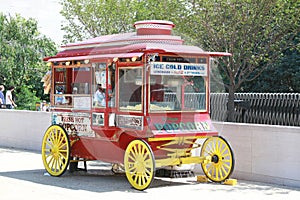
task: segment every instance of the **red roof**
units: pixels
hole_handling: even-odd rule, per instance
[[[54,56],[45,58],[43,59],[46,61],[55,61],[87,59],[98,57],[109,57],[114,54],[139,53],[143,53],[155,51],[164,53],[187,54],[201,55],[218,56],[230,56],[230,53],[220,52],[207,52],[196,46],[192,46],[184,45],[180,36],[175,36],[168,33],[174,26],[172,22],[161,20],[153,20],[151,21],[144,21],[136,22],[134,26],[136,26],[143,30],[140,34],[137,32],[115,34],[96,37],[80,42],[67,44],[61,47],[65,49]],[[150,34],[146,35],[148,28],[153,33],[156,29],[160,34]]]

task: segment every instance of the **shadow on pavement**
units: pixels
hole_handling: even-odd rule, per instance
[[[82,171],[77,171],[71,173],[67,171],[66,173],[59,177],[53,177],[47,174],[44,169],[38,169],[34,170],[28,170],[16,171],[0,172],[0,176],[22,180],[40,184],[59,187],[67,189],[78,190],[84,190],[94,192],[105,192],[116,191],[139,192],[147,192],[147,190],[142,191],[138,191],[132,188],[125,175],[126,174],[115,174],[108,170],[101,170],[93,169],[86,172]],[[160,187],[167,187],[181,185],[190,184],[194,183],[182,182],[174,182],[167,178],[164,179],[155,177],[152,183],[148,189]]]
[[[148,189],[144,191],[138,191],[132,188],[124,173],[114,174],[111,170],[111,164],[98,161],[88,162],[88,171],[76,171],[72,173],[68,171],[59,177],[51,177],[42,166],[40,154],[31,152],[23,151],[19,153],[20,151],[13,149],[0,149],[0,153],[1,161],[6,159],[6,162],[1,162],[0,169],[0,176],[48,186],[53,186],[73,190],[82,190],[100,193],[117,191],[133,193],[150,193],[151,189],[174,187],[175,192],[177,190],[177,186],[183,186],[184,190],[187,191],[186,185],[191,191],[202,192],[208,192],[212,194],[223,192],[223,194],[246,193],[252,194],[259,193],[267,196],[276,194],[281,195],[286,195],[294,191],[299,192],[300,188],[293,188],[271,184],[238,180],[238,184],[234,186],[230,186],[217,183],[198,183],[195,177],[185,178],[165,178],[155,177],[152,183]],[[22,163],[27,163],[28,165],[22,165]],[[196,185],[198,187],[192,187]]]

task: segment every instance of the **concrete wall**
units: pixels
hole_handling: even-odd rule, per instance
[[[243,124],[233,123],[214,122],[215,127],[219,130],[220,134],[226,138],[233,148],[236,163],[234,172],[232,176],[233,178],[256,181],[274,183],[284,185],[300,187],[300,127],[270,126],[272,125]],[[11,147],[36,151],[40,151],[42,138],[45,131],[51,123],[50,113],[46,112],[26,111],[6,110],[0,109],[0,146],[5,147]],[[196,173],[200,171],[200,166],[195,166]]]
[[[300,187],[300,127],[275,126],[271,125],[244,124],[230,123],[219,123],[215,122],[214,124],[217,129],[229,142],[233,148],[236,162],[235,169],[233,176],[234,177],[247,180],[276,183],[283,185],[295,186]]]
[[[43,135],[46,130],[51,123],[51,114],[47,112],[27,111],[0,109],[0,146],[5,147],[11,147],[36,151],[41,151],[41,144]]]

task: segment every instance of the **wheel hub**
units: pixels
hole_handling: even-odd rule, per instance
[[[56,146],[54,146],[51,150],[51,152],[54,157],[58,157],[59,151],[58,147]]]
[[[217,163],[219,162],[219,157],[217,155],[213,155],[212,158],[212,162]]]
[[[144,167],[143,160],[140,155],[139,157],[138,155],[136,162],[135,163],[137,171],[137,172],[141,172],[140,173],[144,171]]]

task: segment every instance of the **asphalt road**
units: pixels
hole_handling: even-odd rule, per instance
[[[137,191],[131,187],[124,174],[113,174],[111,171],[111,165],[107,163],[97,162],[92,162],[88,163],[88,172],[76,172],[72,173],[66,172],[62,177],[52,177],[48,175],[44,169],[40,153],[4,148],[0,148],[0,200],[19,200],[23,199],[34,200],[56,200],[60,199],[67,200],[71,199],[73,200],[82,199],[87,200],[102,199],[131,199],[129,200],[139,199],[143,200],[152,199],[158,200],[163,199],[207,199],[254,200],[272,200],[276,199],[281,200],[300,200],[300,188],[292,188],[275,185],[239,180],[237,185],[233,186],[211,183],[197,183],[196,177],[182,178],[156,178],[148,189],[144,191]]]

